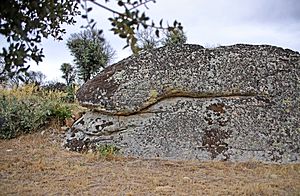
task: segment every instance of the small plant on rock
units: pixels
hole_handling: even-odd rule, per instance
[[[101,145],[97,146],[96,150],[99,154],[99,156],[105,158],[110,157],[115,155],[119,152],[119,148],[116,147],[116,146],[109,144],[104,144],[106,145]]]

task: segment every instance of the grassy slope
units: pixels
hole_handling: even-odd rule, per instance
[[[255,194],[262,195],[295,195],[300,194],[300,164],[279,165],[271,164],[264,164],[255,162],[241,163],[219,162],[179,161],[145,160],[130,158],[112,157],[104,159],[95,154],[81,154],[64,150],[61,146],[61,142],[62,134],[54,130],[48,129],[44,134],[36,133],[9,140],[0,140],[0,195],[40,195],[44,194],[73,195],[218,195],[238,195],[242,194],[251,195]]]

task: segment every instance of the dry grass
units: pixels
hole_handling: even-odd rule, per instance
[[[300,195],[300,164],[289,164],[285,165],[265,164],[254,162],[241,163],[219,162],[179,161],[147,160],[117,157],[99,158],[98,154],[81,154],[66,151],[60,146],[62,135],[54,131],[47,130],[44,134],[38,133],[24,136],[10,140],[0,140],[0,195]]]
[[[11,89],[1,89],[1,95],[9,96],[13,96],[17,98],[18,99],[22,99],[34,96],[37,96],[41,98],[45,98],[53,100],[61,99],[67,95],[67,93],[56,90],[57,91],[40,91],[38,87],[32,84],[28,84],[20,87],[15,87]]]

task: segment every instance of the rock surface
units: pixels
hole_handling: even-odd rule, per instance
[[[222,160],[242,161],[255,160],[270,162],[300,162],[300,56],[298,52],[267,45],[247,45],[240,44],[236,45],[220,47],[212,49],[207,49],[197,45],[185,45],[173,47],[163,47],[125,59],[109,67],[81,87],[77,95],[79,102],[84,106],[92,109],[75,123],[66,136],[65,146],[69,149],[79,151],[94,148],[98,145],[109,144],[116,146],[125,155],[149,158],[179,159]]]

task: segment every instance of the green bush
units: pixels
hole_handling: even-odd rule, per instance
[[[68,94],[64,97],[64,101],[68,102],[69,103],[74,103],[75,99],[75,87],[74,85],[70,85],[72,86],[68,86],[66,89],[66,93]]]
[[[71,110],[62,100],[63,95],[58,95],[56,92],[44,94],[46,93],[37,92],[35,93],[31,88],[27,87],[19,90],[4,90],[0,92],[0,138],[7,139],[13,138],[18,136],[24,133],[28,133],[36,131],[49,122],[53,118],[61,120],[71,117]]]
[[[61,121],[62,121],[67,118],[69,118],[73,115],[72,114],[70,107],[64,104],[60,103],[56,103],[50,107],[50,115],[48,116],[51,116],[60,120]]]
[[[20,100],[15,97],[8,97],[3,95],[0,99],[0,115],[2,119],[3,117],[4,122],[0,128],[0,137],[7,139],[15,137],[23,133],[28,133],[37,129],[42,125],[46,123],[47,118],[48,114],[47,105],[40,100],[31,98],[29,99],[24,99]]]
[[[99,153],[100,157],[104,157],[104,158],[115,155],[119,152],[119,149],[113,145],[107,144],[103,145],[101,145],[97,146],[97,152]]]

